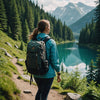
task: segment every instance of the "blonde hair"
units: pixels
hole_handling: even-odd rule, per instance
[[[41,33],[45,30],[46,26],[50,25],[49,24],[49,21],[44,19],[43,19],[41,20],[40,20],[38,24],[38,28],[35,28],[32,33],[29,37],[31,39],[36,39],[36,37],[40,31]]]

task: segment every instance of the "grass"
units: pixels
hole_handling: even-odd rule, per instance
[[[6,75],[2,74],[1,76],[0,74],[0,99],[2,97],[4,100],[17,100],[18,98],[18,96],[17,96],[20,92],[16,87],[15,83]],[[16,98],[17,98],[17,99],[16,99]]]
[[[15,41],[6,35],[4,32],[0,31],[0,100],[20,100],[19,96],[18,95],[20,94],[20,90],[18,90],[15,84],[12,80],[12,73],[16,74],[20,75],[19,74],[16,68],[13,64],[12,65],[11,59],[13,59],[5,55],[5,51],[2,49],[5,49],[10,55],[19,59],[23,59],[21,58],[25,59],[25,55],[26,55],[25,51],[26,50],[22,51],[14,46],[16,44],[19,48],[21,43],[20,41]],[[6,44],[6,42],[8,42],[13,46],[11,47]],[[17,62],[20,63],[24,66],[25,65],[24,62]]]

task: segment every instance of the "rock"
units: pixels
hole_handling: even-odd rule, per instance
[[[12,56],[7,52],[5,52],[5,55],[12,58]]]
[[[2,50],[5,52],[7,52],[7,50],[3,48],[0,48]]]
[[[30,76],[28,75],[21,75],[23,79],[30,80]],[[35,82],[34,78],[33,77],[33,82]]]
[[[14,47],[19,48],[15,43]]]
[[[23,78],[27,80],[30,80],[30,76],[28,75],[22,75]]]
[[[6,49],[2,48],[0,48],[2,50],[5,52],[5,55],[12,58],[12,56],[8,53]]]
[[[33,92],[30,91],[32,90],[24,90],[23,92],[28,94]]]
[[[8,42],[5,43],[11,47],[13,46]]]
[[[81,95],[76,93],[67,93],[66,99],[64,100],[82,100]]]
[[[33,97],[32,91],[30,90],[24,90],[23,92],[27,94],[31,94]]]
[[[20,60],[20,62],[25,60],[23,59],[18,59],[19,62]]]

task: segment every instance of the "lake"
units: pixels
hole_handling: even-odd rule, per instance
[[[94,62],[96,62],[97,52],[86,47],[81,46],[77,45],[74,41],[74,43],[69,43],[61,44],[57,45],[59,56],[60,63],[63,64],[65,70],[67,67],[68,72],[73,71],[71,70],[75,70],[75,68],[79,68],[78,69],[84,76],[85,74],[88,69],[88,67],[92,59],[93,59]]]

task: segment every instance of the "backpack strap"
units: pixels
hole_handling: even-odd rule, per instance
[[[46,37],[42,40],[45,42],[46,45],[46,42],[50,39],[52,38],[50,37]]]

